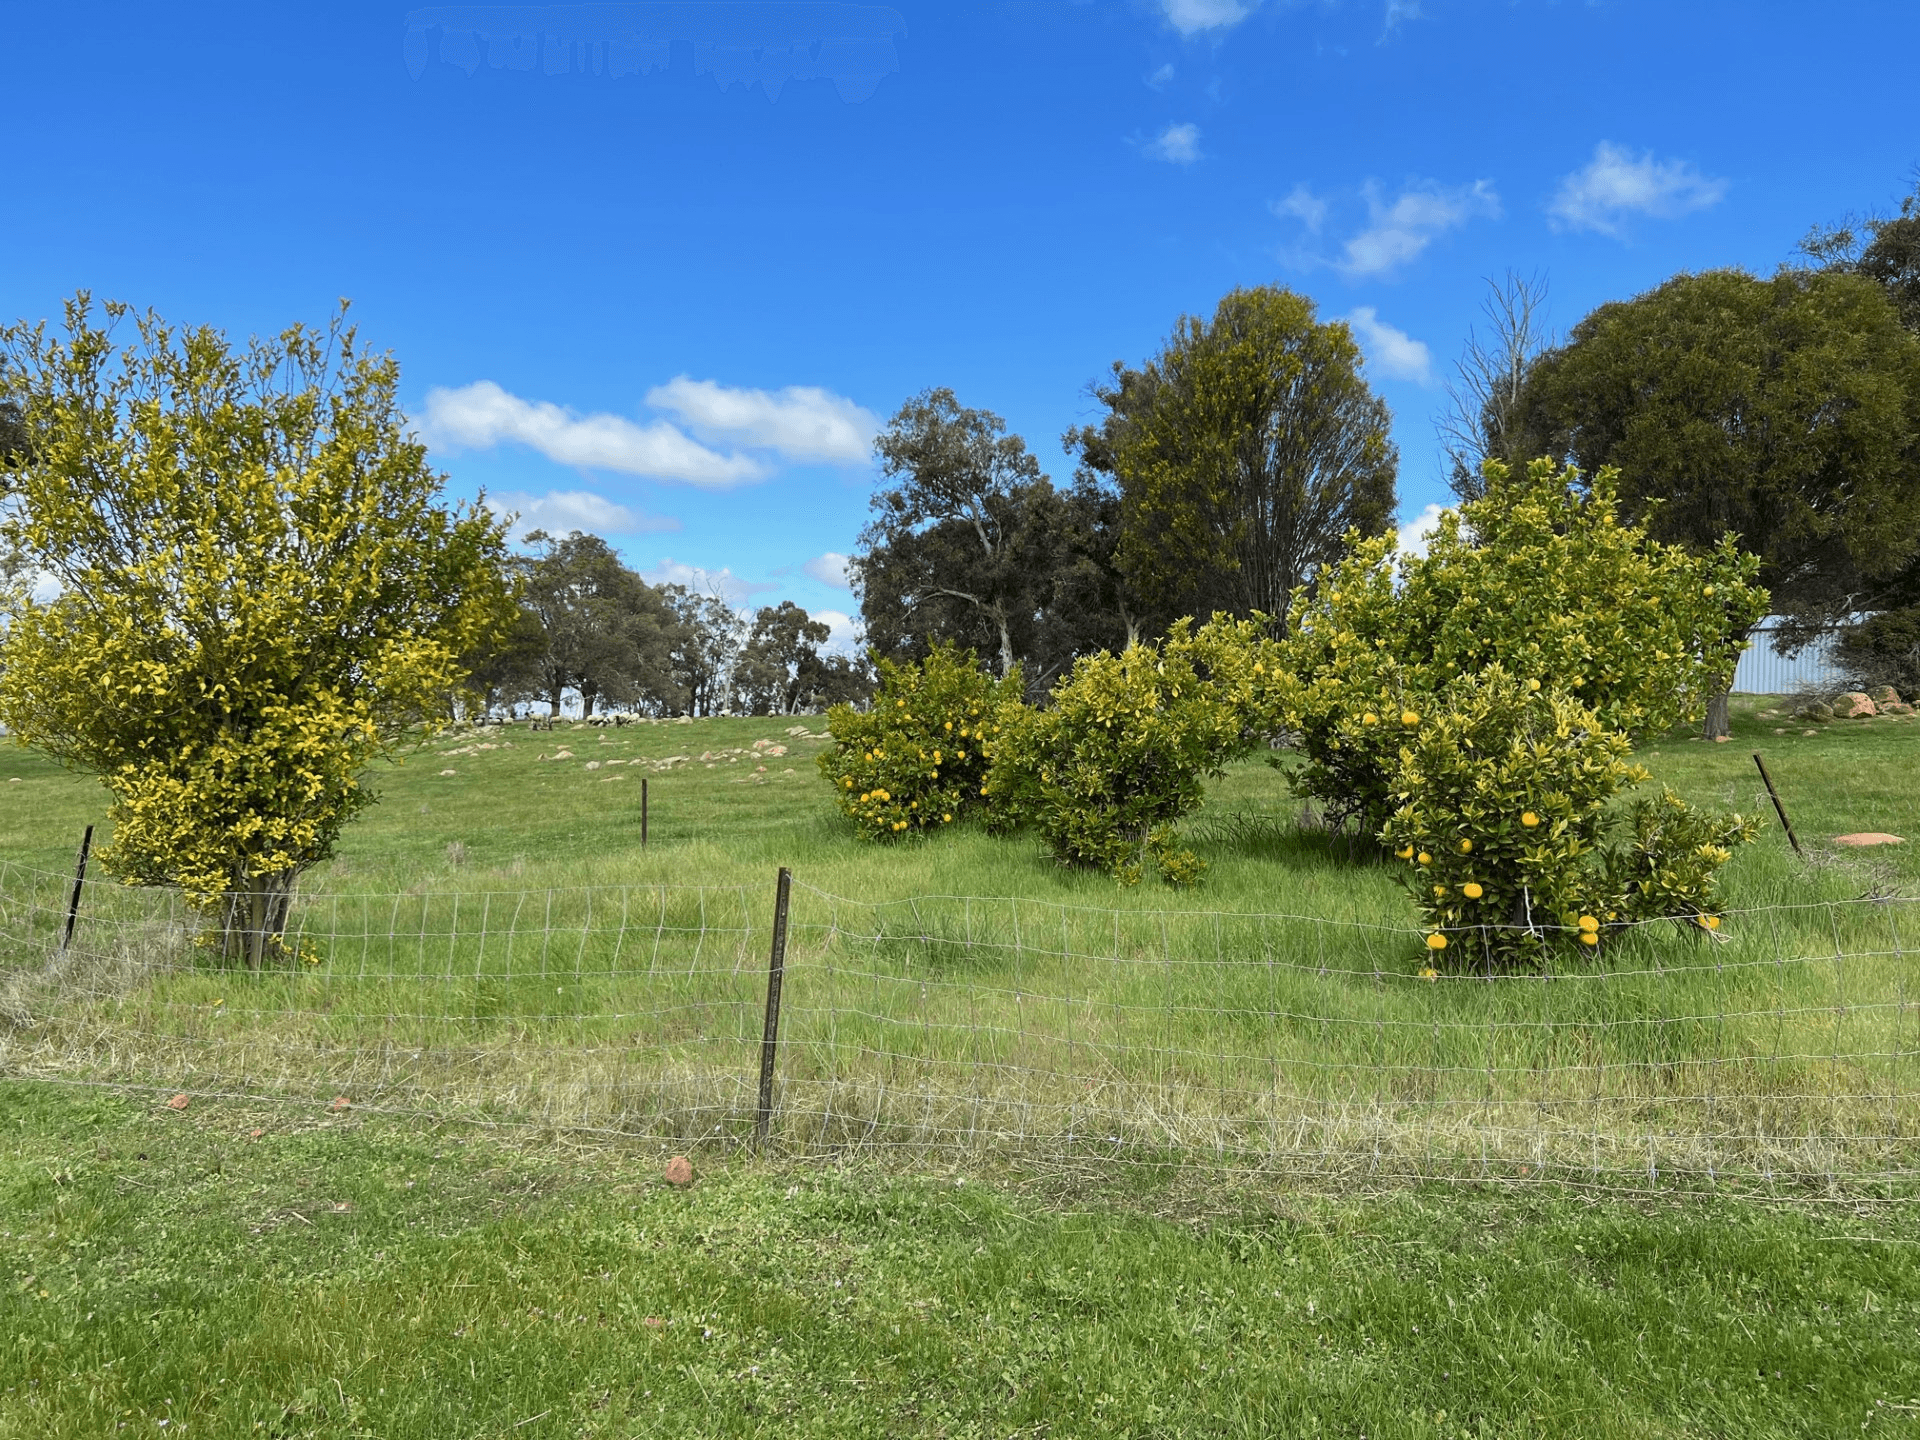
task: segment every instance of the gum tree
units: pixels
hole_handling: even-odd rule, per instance
[[[360,777],[411,725],[434,720],[463,676],[457,658],[481,646],[511,620],[501,528],[481,507],[443,505],[442,484],[397,406],[395,360],[361,348],[341,309],[321,331],[299,325],[236,350],[213,328],[178,329],[82,293],[67,303],[62,334],[23,322],[0,330],[0,351],[28,443],[8,451],[0,537],[58,589],[40,602],[19,582],[6,591],[0,650],[0,717],[19,741],[100,778],[112,796],[113,839],[102,860],[128,882],[177,886],[214,922],[222,955],[256,967],[280,949],[297,877],[330,854],[344,825],[375,799]]]

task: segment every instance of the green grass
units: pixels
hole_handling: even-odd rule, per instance
[[[0,781],[0,856],[47,872],[37,886],[8,882],[6,926],[40,941],[13,947],[0,1061],[15,1070],[325,1103],[337,1092],[389,1109],[610,1130],[727,1148],[752,1127],[774,868],[797,875],[774,1145],[792,1154],[997,1155],[1079,1162],[1147,1150],[1348,1189],[1424,1176],[1573,1180],[1631,1188],[1877,1194],[1904,1189],[1916,1167],[1909,959],[1920,947],[1920,908],[1859,898],[1911,893],[1913,849],[1843,855],[1826,842],[1838,831],[1897,828],[1911,812],[1920,724],[1856,721],[1784,737],[1746,701],[1728,746],[1672,737],[1647,748],[1646,763],[1691,799],[1753,811],[1765,804],[1749,751],[1763,747],[1813,859],[1796,860],[1775,825],[1729,867],[1727,944],[1657,926],[1608,950],[1604,977],[1569,966],[1544,977],[1422,979],[1412,913],[1390,870],[1297,821],[1281,777],[1258,762],[1235,767],[1188,827],[1212,868],[1198,892],[1134,889],[1048,865],[1030,838],[995,839],[967,826],[894,848],[854,841],[811,766],[820,742],[784,736],[782,722],[736,720],[530,735],[484,752],[465,737],[423,747],[381,781],[386,796],[308,883],[296,926],[315,963],[251,977],[221,970],[181,948],[177,905],[105,886],[90,891],[74,956],[45,959],[67,890],[50,837],[99,814],[99,789],[21,753],[18,785]],[[638,847],[636,765],[696,757],[652,774],[652,845]],[[762,769],[740,752],[757,738],[789,745]]]
[[[122,1435],[321,1437],[939,1436],[1762,1437],[1912,1434],[1920,1406],[1920,1250],[1904,1210],[1770,1209],[1735,1201],[1626,1203],[1568,1193],[1413,1189],[1370,1201],[1296,1197],[1131,1169],[1090,1190],[1001,1176],[900,1175],[863,1168],[707,1166],[686,1192],[665,1186],[652,1153],[393,1120],[197,1102],[184,1115],[98,1091],[0,1080],[0,1435],[45,1440]]]

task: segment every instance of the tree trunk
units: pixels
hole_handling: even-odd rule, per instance
[[[1000,641],[1001,676],[1003,679],[1010,674],[1015,663],[1015,659],[1008,626],[1004,618],[997,616]]]
[[[550,710],[549,719],[556,719],[561,715],[562,695],[561,689],[557,688],[551,692],[549,699]]]
[[[281,950],[298,871],[287,871],[265,876],[249,876],[241,872],[234,876],[234,886],[221,901],[222,930],[221,953],[224,960],[240,960],[251,970],[256,970]]]
[[[1709,700],[1704,717],[1702,735],[1705,740],[1714,740],[1730,735],[1729,692],[1730,681],[1723,681],[1721,686]]]

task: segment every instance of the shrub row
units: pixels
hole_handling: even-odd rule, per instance
[[[1672,794],[1621,803],[1648,775],[1628,760],[1635,738],[1697,716],[1730,676],[1745,632],[1766,609],[1755,560],[1727,540],[1705,556],[1661,545],[1618,518],[1611,471],[1584,484],[1544,460],[1518,476],[1490,463],[1484,497],[1444,516],[1424,555],[1396,557],[1392,538],[1350,539],[1348,556],[1292,600],[1290,635],[1277,640],[1266,617],[1177,622],[1161,642],[1081,658],[1039,709],[1021,703],[1018,674],[993,681],[967,652],[937,646],[921,665],[884,664],[872,711],[832,710],[833,747],[819,760],[847,815],[872,837],[893,840],[979,810],[994,829],[1031,824],[1059,863],[1104,870],[1131,884],[1152,870],[1175,885],[1197,881],[1203,863],[1177,842],[1177,824],[1230,760],[1281,734],[1297,757],[1292,787],[1394,853],[1425,922],[1433,965],[1534,964],[1552,944],[1592,953],[1622,927],[1664,916],[1715,929],[1714,874],[1756,827],[1743,817],[1699,815]]]

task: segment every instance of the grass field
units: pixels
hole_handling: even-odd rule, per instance
[[[477,1437],[1373,1437],[1911,1436],[1920,1410],[1920,1256],[1904,1213],[1762,1208],[1741,1201],[1630,1203],[1556,1193],[1409,1190],[1370,1200],[1292,1197],[1128,1170],[1087,1191],[1006,1172],[995,1178],[725,1164],[676,1192],[622,1146],[497,1139],[469,1128],[197,1102],[184,1114],[99,1093],[0,1080],[0,1436],[66,1440],[118,1435],[473,1440]]]
[[[810,766],[819,745],[751,720],[510,737],[510,750],[442,740],[377,781],[386,796],[307,886],[299,923],[316,963],[252,977],[196,961],[166,900],[98,885],[67,960],[48,956],[80,828],[104,810],[98,787],[20,751],[0,766],[0,1136],[0,1436],[454,1436],[1778,1436],[1913,1433],[1920,1413],[1920,1237],[1906,1202],[1914,1157],[1912,847],[1844,853],[1833,834],[1911,826],[1920,725],[1875,721],[1782,736],[1743,703],[1733,745],[1663,740],[1642,758],[1689,799],[1753,811],[1762,800],[1749,752],[1763,748],[1812,858],[1794,859],[1775,823],[1730,868],[1726,944],[1658,930],[1609,952],[1604,973],[1422,981],[1414,918],[1391,873],[1302,824],[1271,768],[1238,766],[1188,828],[1212,868],[1200,891],[1123,890],[966,827],[893,850],[853,842]],[[797,877],[771,1153],[748,1155],[776,866]],[[634,765],[695,758],[651,769],[651,845],[639,849]],[[694,1154],[700,1178],[683,1192],[658,1178],[669,1148]],[[784,741],[782,757],[698,759]]]
[[[307,884],[296,926],[314,963],[253,977],[218,969],[186,952],[171,901],[102,885],[89,892],[74,954],[45,960],[67,887],[58,837],[99,816],[99,789],[22,753],[0,789],[0,855],[42,876],[7,882],[15,956],[3,1061],[16,1070],[325,1104],[337,1093],[390,1110],[613,1130],[679,1146],[738,1144],[752,1127],[775,867],[796,874],[774,1145],[791,1154],[1014,1154],[1088,1165],[1146,1151],[1348,1188],[1425,1177],[1856,1195],[1903,1194],[1916,1162],[1909,959],[1920,947],[1911,847],[1841,854],[1827,842],[1838,831],[1899,828],[1911,817],[1920,724],[1858,721],[1786,736],[1745,702],[1729,746],[1674,737],[1646,748],[1646,763],[1691,799],[1753,811],[1765,805],[1749,752],[1762,747],[1813,857],[1796,860],[1775,823],[1729,867],[1726,943],[1659,925],[1608,949],[1600,975],[1575,966],[1538,976],[1419,978],[1420,943],[1393,872],[1301,822],[1279,776],[1259,762],[1236,767],[1187,827],[1212,868],[1199,891],[1177,893],[1058,870],[1026,838],[995,839],[969,827],[885,849],[852,840],[811,765],[821,743],[770,721],[720,720],[609,731],[512,732],[494,749],[462,736],[424,747],[379,782],[386,797]],[[639,848],[640,776],[651,786],[651,845]]]

